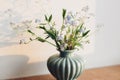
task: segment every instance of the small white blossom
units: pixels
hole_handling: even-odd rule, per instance
[[[35,23],[40,23],[42,21],[39,19],[35,19]]]
[[[82,29],[81,28],[79,32],[81,33],[84,33],[84,30]]]
[[[89,8],[88,4],[87,6],[84,7],[83,6],[82,11],[87,12],[88,12]]]
[[[62,36],[58,36],[57,39],[58,41],[63,40],[63,37]]]
[[[64,44],[61,44],[60,46],[60,50],[63,51],[65,50]]]

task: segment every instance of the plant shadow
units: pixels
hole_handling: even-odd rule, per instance
[[[0,48],[1,48],[14,45],[19,44],[18,42],[9,42],[5,41],[7,42],[0,42]]]
[[[26,66],[29,59],[27,56],[23,55],[2,55],[4,56],[0,56],[0,80],[5,80],[11,78],[13,78],[15,75],[16,77],[21,75],[24,71],[24,67]]]

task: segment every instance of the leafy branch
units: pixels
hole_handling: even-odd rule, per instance
[[[62,20],[63,18],[62,24],[60,30],[57,30],[55,25],[55,21],[54,23],[52,19],[53,19],[52,13],[50,16],[44,15],[45,19],[45,22],[38,24],[40,25],[36,28],[40,28],[38,29],[43,30],[46,35],[46,37],[45,38],[39,37],[41,36],[36,36],[37,35],[35,33],[30,30],[27,31],[33,35],[34,36],[35,36],[37,37],[34,39],[30,38],[30,42],[34,40],[37,40],[41,42],[46,42],[56,47],[58,51],[61,51],[59,52],[66,50],[72,50],[76,48],[77,47],[82,47],[84,42],[86,42],[85,38],[86,39],[87,38],[90,31],[89,29],[88,31],[84,25],[84,22],[79,20],[79,19],[75,19],[76,17],[71,13],[72,14],[68,15],[66,9],[63,9],[62,14]],[[47,39],[49,38],[51,39],[54,41],[54,45],[51,41],[50,43]],[[74,24],[76,23],[76,20],[78,20],[79,24],[78,25]],[[65,32],[65,33],[63,32],[64,30]]]

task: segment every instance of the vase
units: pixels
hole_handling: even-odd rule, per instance
[[[78,76],[81,76],[79,75],[83,72],[84,68],[84,63],[83,59],[79,56],[77,56],[73,54],[74,52],[74,50],[68,50],[64,51],[59,53],[61,54],[56,54],[50,57],[47,61],[47,66],[50,73],[58,80],[77,80]]]

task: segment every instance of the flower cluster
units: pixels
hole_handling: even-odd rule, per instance
[[[37,40],[41,42],[46,42],[56,47],[59,52],[67,50],[79,49],[79,47],[83,47],[83,44],[88,43],[89,43],[89,40],[87,38],[89,35],[90,30],[88,29],[87,28],[85,24],[86,24],[85,19],[88,19],[89,17],[85,15],[84,17],[81,13],[77,12],[75,13],[71,12],[67,12],[66,9],[63,9],[62,14],[62,24],[58,26],[56,23],[56,21],[54,21],[52,13],[50,16],[45,15],[45,16],[44,20],[37,19],[33,20],[29,20],[23,21],[19,23],[15,24],[17,23],[10,23],[10,24],[15,31],[17,31],[18,34],[23,35],[25,35],[23,34],[27,32],[26,31],[31,34],[32,34],[32,37],[29,38],[29,41],[25,42],[27,41],[25,39],[21,39],[20,42],[20,43],[28,43],[32,41]],[[36,31],[36,29],[41,31],[38,33],[44,32],[45,37],[42,36],[37,34]],[[86,7],[82,9],[85,13],[88,9],[88,7]],[[51,39],[55,42],[54,43],[48,40]]]
[[[27,31],[33,35],[34,36],[35,36],[37,37],[33,39],[31,38],[30,37],[30,41],[37,40],[41,42],[45,42],[49,43],[57,48],[57,50],[61,52],[62,51],[67,50],[71,50],[81,47],[83,47],[81,46],[85,43],[89,43],[89,42],[86,38],[88,37],[88,33],[91,31],[89,29],[88,31],[84,25],[85,23],[83,19],[79,16],[78,17],[78,13],[67,12],[64,8],[62,12],[62,17],[63,21],[61,25],[60,26],[60,30],[57,30],[57,28],[55,22],[54,20],[53,22],[53,16],[51,15],[49,16],[45,15],[45,22],[40,22],[40,24],[36,27],[39,29],[44,31],[46,36],[47,37],[43,38],[40,36],[36,36],[36,35],[32,30],[28,29]],[[53,43],[51,42],[47,39],[50,38],[55,42]]]

